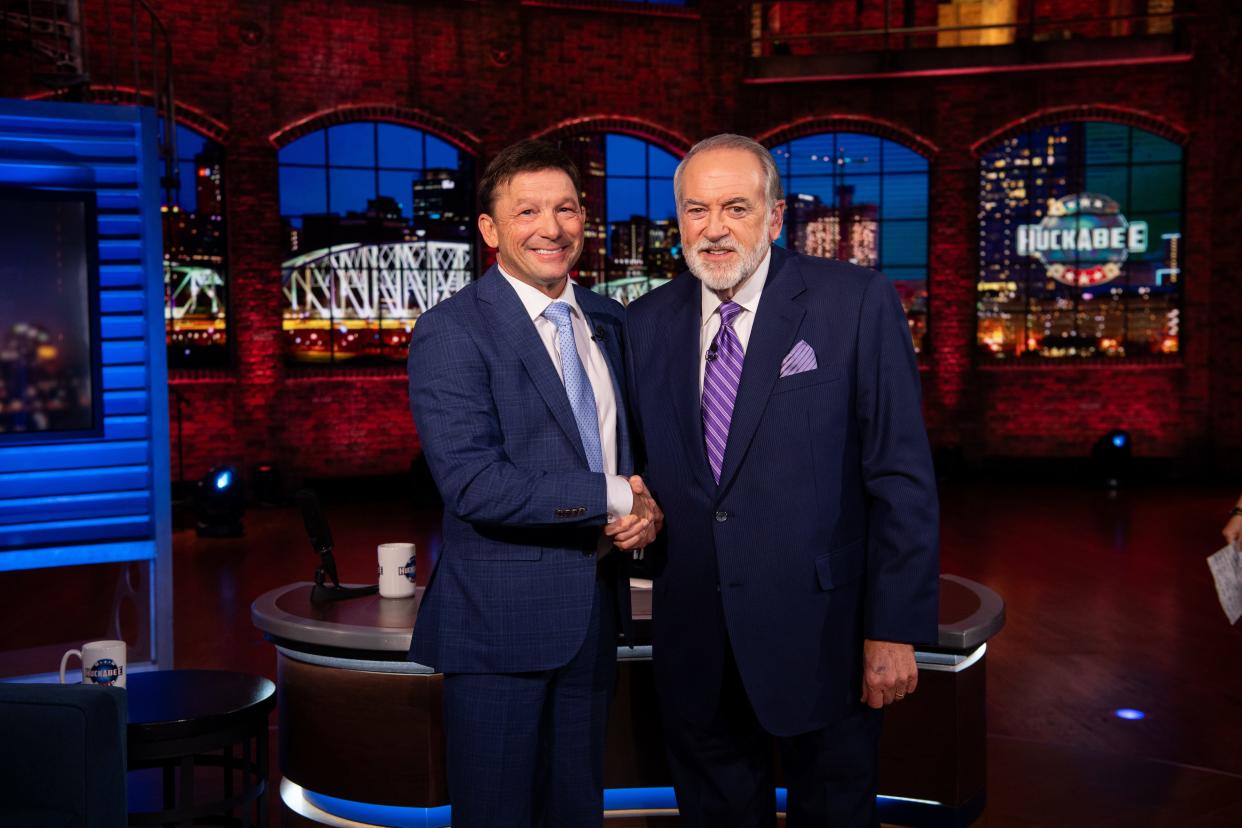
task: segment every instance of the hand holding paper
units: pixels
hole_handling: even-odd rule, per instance
[[[1242,617],[1242,556],[1232,544],[1228,544],[1208,557],[1207,562],[1213,576],[1220,603],[1231,624],[1236,623],[1239,617]]]

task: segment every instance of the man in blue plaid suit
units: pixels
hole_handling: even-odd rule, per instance
[[[618,625],[630,622],[625,551],[651,542],[663,517],[634,472],[623,392],[622,307],[569,281],[568,274],[582,252],[584,216],[578,170],[560,150],[540,141],[524,141],[500,151],[480,180],[480,232],[497,254],[497,264],[475,282],[421,316],[413,332],[408,361],[411,409],[430,468],[445,503],[443,549],[420,606],[409,658],[444,673],[443,700],[449,790],[454,828],[548,825],[596,826],[602,821],[603,741],[614,676]]]

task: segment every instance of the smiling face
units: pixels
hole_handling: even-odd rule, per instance
[[[784,201],[768,204],[763,165],[752,153],[742,149],[723,148],[704,151],[693,156],[682,169],[678,206],[679,220],[686,260],[691,271],[711,289],[731,295],[756,269],[781,231]]]
[[[574,266],[582,250],[584,235],[584,212],[570,177],[559,168],[516,173],[508,182],[496,187],[491,213],[480,214],[478,222],[480,231],[486,243],[497,250],[499,263],[507,273],[553,297],[561,294],[570,269]]]

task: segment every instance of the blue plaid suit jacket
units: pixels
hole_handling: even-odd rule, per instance
[[[589,469],[565,388],[516,292],[494,266],[484,276],[420,316],[412,334],[408,360],[410,405],[422,446],[445,505],[442,549],[420,607],[408,658],[443,672],[508,673],[554,669],[567,663],[582,645],[595,590],[597,541],[607,515],[605,476]],[[625,412],[621,305],[575,285],[575,296],[611,369],[618,408],[618,473],[629,476],[633,469]],[[628,614],[628,590],[624,590],[624,611]]]
[[[918,371],[905,316],[895,291],[884,275],[849,264],[795,254],[775,246],[748,345],[718,486],[712,478],[704,447],[699,394],[700,285],[688,272],[628,306],[626,338],[631,413],[646,456],[643,475],[665,514],[664,549],[647,548],[655,569],[653,638],[656,685],[690,722],[714,711],[725,644],[731,646],[748,695],[763,727],[778,736],[802,733],[824,726],[857,705],[861,690],[862,639],[936,643],[938,634],[938,501],[929,447],[921,415]],[[781,377],[782,359],[801,340],[816,353],[816,369]]]

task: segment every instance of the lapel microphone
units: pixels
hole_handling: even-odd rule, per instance
[[[607,337],[605,329],[601,325],[596,325],[594,329],[594,333],[591,337],[591,340],[597,342],[603,342],[607,341]]]
[[[716,340],[713,340],[705,356],[705,360],[708,362],[712,362],[716,360],[717,356],[717,350],[718,344]]]

